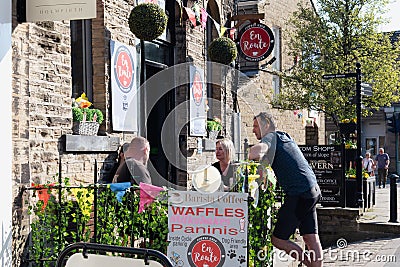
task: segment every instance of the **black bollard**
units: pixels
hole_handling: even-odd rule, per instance
[[[399,177],[399,176],[395,174],[391,174],[388,178],[390,179],[390,218],[389,222],[398,223],[397,218],[397,186],[396,181]]]

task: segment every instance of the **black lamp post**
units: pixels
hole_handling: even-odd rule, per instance
[[[356,103],[357,125],[357,140],[356,163],[356,192],[357,206],[362,207],[364,202],[363,201],[363,195],[362,166],[361,143],[361,65],[358,61],[356,64]]]

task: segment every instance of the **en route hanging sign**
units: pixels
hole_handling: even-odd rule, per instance
[[[264,59],[270,55],[273,49],[274,45],[274,37],[272,32],[270,28],[264,24],[258,23],[253,23],[248,25],[241,30],[239,34],[239,54],[245,59],[249,61],[256,62],[260,61]]]

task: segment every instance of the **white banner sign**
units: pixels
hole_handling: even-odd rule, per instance
[[[136,79],[137,75],[137,56],[135,48],[116,41],[110,40],[111,58],[111,78],[112,100],[112,123],[114,131],[137,131],[138,129],[137,123],[138,115],[138,107],[137,109],[138,96]]]
[[[26,0],[26,22],[45,21],[75,20],[82,19],[87,19],[96,18],[96,0],[83,0],[79,1],[69,0]]]
[[[206,118],[207,120],[206,113],[206,90],[204,80],[204,74],[202,69],[191,65],[190,70],[190,136],[206,136]]]
[[[205,266],[212,267],[233,266],[238,267],[243,266],[247,266],[247,239],[248,217],[248,195],[245,193],[237,193],[217,192],[210,194],[204,194],[194,191],[169,191],[168,208],[169,245],[167,251],[167,255],[176,266],[204,267]]]

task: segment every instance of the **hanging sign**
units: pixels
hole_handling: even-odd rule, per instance
[[[112,100],[112,123],[114,131],[137,131],[137,119],[138,115],[137,104],[137,71],[137,57],[135,48],[113,40],[110,40],[111,56],[112,67],[111,76]]]
[[[239,53],[242,57],[248,61],[257,62],[263,60],[270,55],[273,49],[274,45],[274,37],[271,29],[265,25],[260,23],[254,23],[248,25],[241,30],[239,34]]]
[[[206,89],[204,81],[204,72],[202,69],[195,66],[191,66],[190,69],[190,130],[190,136],[206,136],[206,117]]]

